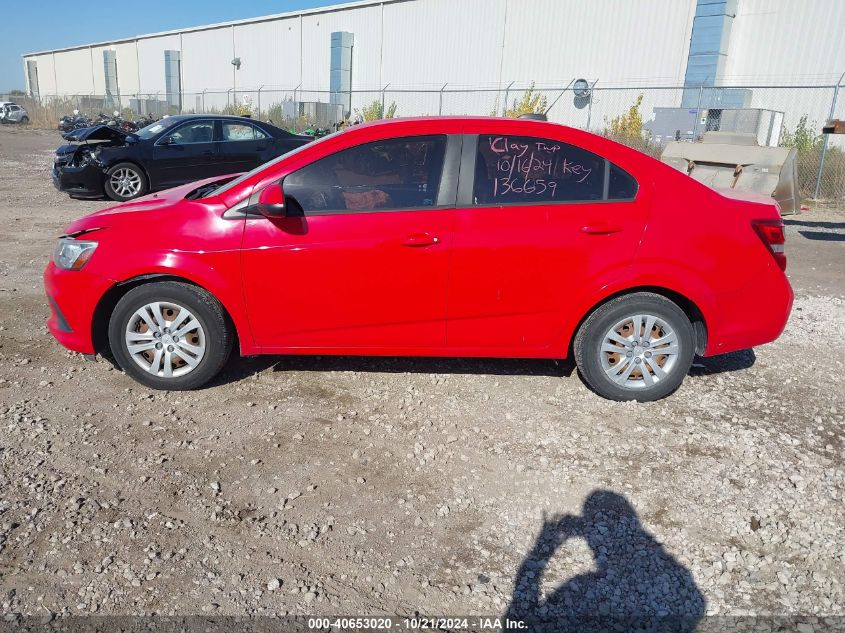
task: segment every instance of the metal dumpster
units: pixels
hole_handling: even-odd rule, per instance
[[[758,146],[755,135],[718,132],[706,132],[700,143],[680,142],[669,142],[661,155],[661,160],[712,188],[733,188],[761,193],[772,197],[778,202],[782,215],[798,213],[800,209],[797,174],[797,151],[793,148]]]

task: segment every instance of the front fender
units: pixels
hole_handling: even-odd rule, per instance
[[[121,284],[138,279],[164,275],[174,278],[182,278],[207,290],[221,303],[232,320],[237,332],[242,355],[249,355],[255,353],[255,346],[248,319],[242,292],[238,282],[240,278],[240,251],[213,252],[161,251],[150,253],[149,251],[131,255],[116,274],[115,281]]]

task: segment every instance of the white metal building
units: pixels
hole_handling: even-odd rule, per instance
[[[490,113],[492,93],[465,93],[444,112],[441,88],[490,87],[503,90],[514,81],[519,88],[534,80],[538,86],[561,87],[580,76],[601,86],[686,86],[667,101],[690,101],[689,90],[700,86],[789,85],[798,83],[832,86],[845,70],[845,0],[365,0],[341,5],[159,33],[23,55],[28,92],[33,96],[105,94],[161,96],[172,103],[176,92],[180,109],[195,110],[218,106],[234,96],[261,92],[267,104],[277,90],[309,92],[308,101],[335,101],[339,91],[351,95],[351,108],[370,102],[387,86],[402,115],[445,112]],[[759,92],[733,95],[746,107],[791,108],[791,104],[770,102],[791,98],[786,92],[762,95],[766,103],[754,102]],[[403,95],[401,90],[424,88],[433,92]]]

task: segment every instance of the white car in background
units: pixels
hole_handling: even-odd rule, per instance
[[[2,102],[0,105],[0,122],[5,123],[16,123],[25,124],[29,123],[29,119],[27,111],[21,106],[12,102]]]

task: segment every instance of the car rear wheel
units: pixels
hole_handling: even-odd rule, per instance
[[[612,400],[654,401],[669,395],[679,387],[691,366],[694,355],[694,330],[686,314],[674,303],[663,296],[652,293],[635,293],[617,298],[599,307],[585,321],[575,337],[574,346],[575,359],[583,379],[599,395]]]
[[[219,302],[207,291],[189,284],[178,282],[160,282],[142,285],[131,290],[117,303],[109,322],[109,341],[113,356],[122,369],[135,380],[153,389],[186,390],[198,388],[213,378],[222,368],[229,356],[233,342],[233,330]]]
[[[29,123],[29,119],[27,116],[23,116],[20,121],[21,124],[25,124],[24,125]]]
[[[147,192],[147,184],[145,176],[140,168],[136,165],[132,163],[119,163],[108,170],[106,174],[104,188],[107,195],[112,199],[119,202],[127,201],[143,195]]]

